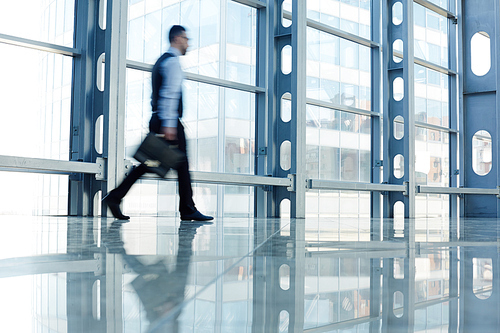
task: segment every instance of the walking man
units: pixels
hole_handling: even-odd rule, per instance
[[[182,85],[184,74],[180,66],[179,57],[186,54],[189,45],[185,27],[175,24],[169,31],[170,49],[160,57],[155,64],[152,71],[152,98],[151,102],[153,114],[149,126],[150,131],[159,134],[163,134],[168,142],[172,144],[177,144],[179,149],[186,154],[187,150],[184,128],[180,120],[183,111],[182,100]],[[177,168],[178,178],[178,187],[180,199],[179,209],[181,220],[202,221],[213,220],[211,216],[204,215],[196,209],[192,196],[193,195],[187,157]],[[104,203],[109,207],[114,217],[118,219],[129,219],[129,216],[123,215],[120,208],[120,204],[122,199],[137,180],[149,170],[144,163],[134,168],[118,187],[106,195],[103,199]]]

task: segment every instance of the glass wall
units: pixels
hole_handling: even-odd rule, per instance
[[[0,125],[0,142],[9,143],[0,145],[0,155],[61,160],[69,161],[70,119],[71,110],[73,57],[23,47],[0,43],[0,72],[2,76],[0,83],[0,110],[3,110]],[[69,47],[73,47],[74,17],[74,0],[5,2],[0,5],[0,34]],[[12,192],[1,201],[5,203],[0,207],[0,214],[67,214],[68,176],[27,174],[23,173],[0,172],[0,182]],[[18,194],[17,188],[25,190]]]

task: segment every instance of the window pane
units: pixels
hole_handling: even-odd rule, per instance
[[[416,175],[416,181],[419,185],[438,186],[446,187],[449,186],[449,134],[445,132],[416,127],[416,143],[415,141],[416,157],[415,169]]]
[[[69,0],[41,1],[39,0],[25,0],[21,1],[2,1],[0,4],[0,33],[46,42],[72,47],[73,45],[74,11],[75,0]]]
[[[183,0],[185,1],[156,2],[156,6],[150,5],[145,1],[135,1],[129,2],[127,59],[154,64],[158,57],[169,48],[168,33],[173,24],[182,24],[187,30],[190,46],[186,55],[180,58],[183,69],[187,72],[225,79],[232,81],[249,84],[255,84],[256,70],[256,9],[227,0],[226,15],[225,20],[221,19],[222,6],[219,0]],[[221,22],[226,23],[222,28]]]
[[[444,67],[448,67],[448,19],[415,3],[414,6],[414,18],[415,22],[414,29],[414,39],[415,37],[414,47],[415,57],[423,59]]]
[[[370,39],[370,17],[371,13],[370,6],[370,0],[307,0],[307,17],[325,24],[365,38]]]
[[[357,44],[313,29],[308,29],[307,77],[306,88],[308,98],[318,99],[336,104],[369,110],[371,109],[371,80],[370,76],[371,70],[371,57],[369,48]]]
[[[449,126],[449,109],[448,97],[449,93],[448,86],[448,76],[446,75],[418,65],[415,65],[415,109],[416,121],[425,122],[431,124],[445,127]]]
[[[69,159],[69,146],[70,124],[72,65],[72,58],[65,56],[8,45],[0,43],[0,53],[2,57],[0,64],[0,71],[6,79],[0,81],[0,110],[10,110],[2,114],[3,119],[0,123],[0,142],[12,142],[16,144],[0,145],[0,155],[6,155],[67,160]]]

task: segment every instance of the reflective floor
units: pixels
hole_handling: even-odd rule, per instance
[[[245,219],[233,218],[217,219],[211,224],[183,222],[173,218],[139,217],[125,223],[107,218],[0,216],[0,332],[339,332],[499,332],[500,307],[498,258],[500,251],[498,220],[461,220],[463,239],[455,239],[455,223],[444,219],[417,219],[405,224],[416,227],[404,237],[405,221],[373,221],[374,231],[370,232],[370,219]]]

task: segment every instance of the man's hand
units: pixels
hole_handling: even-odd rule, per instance
[[[177,128],[175,127],[161,127],[161,133],[164,134],[166,140],[172,141],[176,141],[177,139]]]

